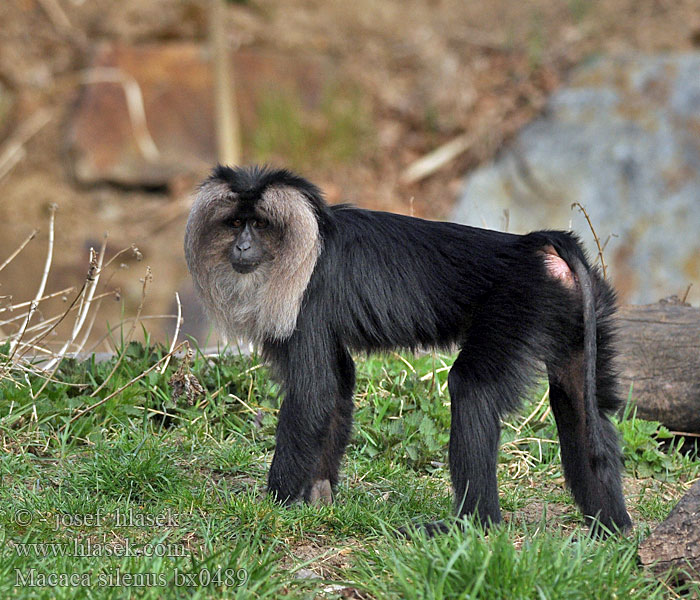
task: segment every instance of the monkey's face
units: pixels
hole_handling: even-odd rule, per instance
[[[235,272],[242,274],[251,273],[263,263],[270,260],[274,257],[274,252],[278,237],[269,221],[265,217],[250,210],[239,211],[225,220],[223,224],[229,230],[228,235],[231,239],[228,249],[228,259]]]
[[[209,178],[203,182],[190,212],[185,235],[185,255],[195,288],[209,315],[231,340],[241,336],[252,340],[285,339],[293,333],[304,293],[315,267],[322,246],[315,206],[322,212],[324,205],[317,187],[287,172],[255,168],[217,167]]]
[[[258,198],[250,199],[242,199],[219,185],[213,185],[206,189],[195,204],[188,224],[185,247],[189,267],[193,274],[205,272],[224,274],[222,265],[229,265],[231,275],[243,275],[255,272],[260,266],[273,260],[278,253],[282,238],[282,230],[266,211],[265,206]]]

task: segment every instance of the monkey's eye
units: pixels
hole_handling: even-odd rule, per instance
[[[253,222],[253,226],[257,229],[263,229],[267,227],[268,226],[268,222],[266,220],[262,219],[255,219]]]
[[[239,228],[243,226],[243,221],[240,219],[229,219],[225,221],[226,225],[233,228]]]

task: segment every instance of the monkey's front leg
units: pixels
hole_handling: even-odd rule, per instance
[[[302,333],[313,329],[300,327],[297,335],[275,353],[270,347],[270,356],[276,363],[278,373],[282,380],[285,398],[280,409],[276,440],[276,448],[268,480],[268,491],[282,502],[289,503],[299,499],[314,503],[332,501],[332,491],[338,480],[339,466],[351,433],[355,374],[353,361],[349,353],[341,344],[332,342],[329,337],[310,338]]]
[[[320,461],[325,418],[321,418],[319,423],[310,410],[303,405],[295,395],[288,393],[280,410],[276,438],[276,447],[268,478],[268,492],[284,504],[288,504],[299,499],[312,484],[312,479]]]

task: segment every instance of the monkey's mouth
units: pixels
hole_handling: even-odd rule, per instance
[[[232,266],[233,270],[240,274],[247,274],[252,272],[261,264],[257,261],[230,261]]]

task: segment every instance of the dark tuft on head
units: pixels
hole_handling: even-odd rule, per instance
[[[321,190],[310,182],[286,169],[277,169],[267,166],[231,167],[218,164],[202,185],[214,182],[220,182],[226,184],[240,199],[258,199],[268,187],[277,186],[288,186],[296,189],[306,196],[318,212],[323,212],[326,206]]]

